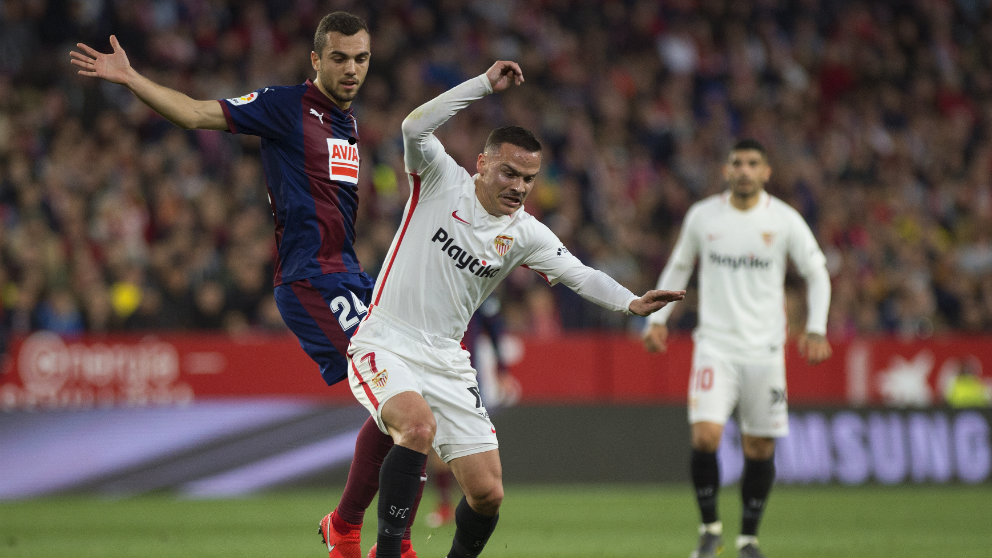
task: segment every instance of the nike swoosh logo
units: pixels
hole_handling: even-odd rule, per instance
[[[470,225],[470,223],[461,218],[457,215],[457,210],[456,210],[451,213],[452,217],[458,221],[467,225]]]

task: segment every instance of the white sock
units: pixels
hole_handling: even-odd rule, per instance
[[[758,538],[755,536],[751,536],[739,535],[736,540],[736,547],[739,551],[743,547],[749,544],[753,544],[754,546],[758,546]]]
[[[712,523],[706,524],[701,524],[699,528],[699,533],[702,534],[707,533],[715,535],[722,535],[722,521],[717,521]]]

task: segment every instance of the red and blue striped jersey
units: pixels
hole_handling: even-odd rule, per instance
[[[242,97],[220,100],[230,132],[259,136],[263,168],[274,221],[277,256],[274,280],[275,285],[330,273],[363,271],[353,248],[358,200],[358,179],[359,163],[357,122],[350,108],[342,111],[310,81],[299,85],[265,87]]]

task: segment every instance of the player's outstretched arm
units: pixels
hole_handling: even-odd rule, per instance
[[[77,43],[78,51],[70,51],[71,63],[80,69],[76,72],[82,76],[98,78],[126,86],[140,99],[151,108],[175,124],[186,129],[206,129],[223,130],[228,127],[220,104],[214,100],[205,101],[195,100],[180,92],[158,84],[140,74],[131,66],[126,53],[115,36],[110,35],[111,53],[102,53],[82,43]]]
[[[631,313],[641,316],[646,316],[661,309],[668,303],[683,300],[686,292],[685,290],[676,291],[662,290],[649,290],[641,297],[632,301],[629,306]]]
[[[507,89],[513,85],[520,85],[525,81],[520,67],[516,62],[510,61],[497,61],[486,71],[486,75],[494,92],[499,92]]]

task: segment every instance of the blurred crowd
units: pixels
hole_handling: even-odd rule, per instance
[[[545,145],[544,168],[528,204],[585,263],[605,271],[636,293],[654,286],[690,203],[723,189],[720,170],[733,140],[749,135],[766,144],[774,171],[769,191],[796,207],[808,221],[827,255],[833,284],[829,334],[836,339],[875,334],[918,336],[992,331],[992,11],[989,0],[909,0],[902,2],[826,0],[610,0],[587,2],[556,0],[319,1],[315,0],[3,0],[0,11],[0,322],[8,335],[44,328],[64,334],[159,329],[283,331],[272,297],[273,232],[256,139],[219,132],[181,130],[154,114],[123,87],[77,76],[67,54],[77,41],[109,51],[108,35],[116,34],[136,70],[200,99],[235,97],[268,85],[295,84],[313,76],[309,58],[315,24],[323,14],[340,8],[366,17],[372,33],[372,68],[354,106],[361,135],[359,254],[369,274],[377,274],[407,198],[399,124],[412,108],[503,58],[521,62],[527,84],[476,104],[438,131],[454,157],[470,170],[490,128],[511,123],[533,128]],[[553,337],[567,330],[638,328],[639,323],[582,301],[564,287],[547,288],[536,274],[519,268],[500,289],[507,328],[534,337]],[[802,324],[803,283],[790,273],[790,320]],[[685,330],[694,326],[692,304],[684,304],[669,324]]]

